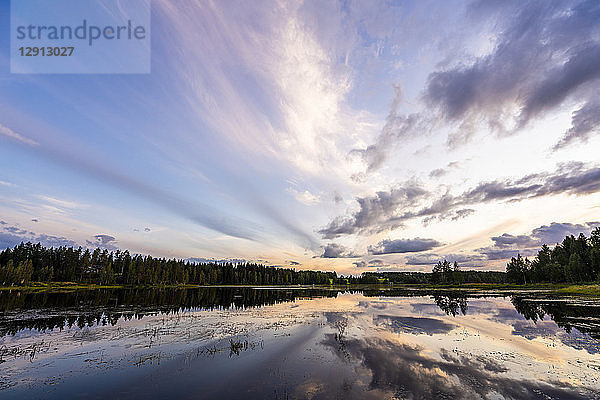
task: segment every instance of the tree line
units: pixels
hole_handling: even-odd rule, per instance
[[[463,283],[496,283],[498,284],[506,282],[506,273],[499,271],[489,271],[461,270],[457,262],[451,263],[446,260],[438,262],[433,268],[431,272],[364,272],[357,283],[377,283],[386,282],[400,284],[416,284],[439,285],[459,285]]]
[[[252,263],[196,263],[184,260],[159,258],[141,255],[132,255],[127,251],[118,250],[114,252],[98,248],[94,250],[70,247],[47,248],[38,243],[27,242],[0,252],[0,286],[25,285],[31,282],[71,282],[75,283],[109,285],[113,284],[138,285],[187,284],[210,285],[245,284],[260,285],[319,284],[329,284],[338,280],[336,272],[308,271],[297,271],[293,269],[268,266]]]
[[[385,284],[390,283],[407,284],[456,285],[464,283],[507,283],[527,284],[540,282],[569,283],[600,281],[600,227],[593,229],[589,238],[583,234],[567,236],[551,250],[545,243],[532,261],[518,254],[507,263],[506,272],[462,270],[456,262],[440,261],[433,268],[432,272],[366,272],[359,276],[339,276],[334,272],[289,269],[253,263],[196,263],[184,260],[159,258],[141,255],[131,255],[127,250],[114,252],[98,248],[94,250],[70,247],[47,248],[38,243],[23,243],[0,252],[0,286],[25,285],[31,282],[70,282],[86,284],[158,285],[173,284],[219,285],[238,284],[254,285],[359,284]]]
[[[571,235],[566,237],[551,250],[545,243],[541,248],[533,261],[523,257],[519,254],[507,263],[506,272],[508,281],[521,284],[544,282],[561,283],[572,283],[600,281],[600,227],[593,229],[589,238],[582,233],[577,237]]]

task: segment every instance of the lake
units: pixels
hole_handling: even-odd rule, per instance
[[[194,289],[145,289],[85,290],[62,293],[0,292],[0,399],[108,398],[123,399],[175,398],[182,399],[581,399],[600,399],[600,298],[549,297],[539,293],[478,293],[382,289],[349,292],[320,289],[210,287]]]

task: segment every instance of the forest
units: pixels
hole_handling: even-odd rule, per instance
[[[98,248],[94,249],[66,247],[47,248],[38,243],[23,243],[0,252],[0,286],[26,285],[32,282],[71,282],[83,284],[116,285],[170,285],[174,284],[211,285],[296,285],[317,284],[321,285],[338,284],[410,284],[455,285],[466,283],[505,283],[528,284],[544,282],[555,283],[568,283],[591,282],[600,280],[600,228],[596,228],[588,238],[582,233],[578,237],[568,236],[552,249],[544,243],[534,260],[525,259],[519,254],[507,263],[506,272],[461,270],[458,264],[444,260],[437,263],[430,272],[365,272],[359,276],[338,276],[336,272],[329,272],[291,269],[252,263],[196,263],[184,260],[159,258],[146,255],[131,255],[127,250],[114,252]]]
[[[180,284],[215,285],[234,284],[267,285],[312,284],[328,284],[337,278],[336,272],[302,271],[250,263],[195,263],[184,260],[157,258],[151,256],[133,255],[126,251],[111,252],[98,248],[94,250],[69,247],[47,248],[39,244],[28,243],[20,243],[12,249],[6,249],[0,253],[0,286],[24,285],[30,282],[72,282],[84,284],[119,285],[157,285]]]
[[[544,243],[534,260],[523,258],[520,254],[510,260],[507,265],[506,270],[507,280],[514,283],[525,284],[544,282],[559,283],[572,283],[600,281],[600,226],[592,231],[589,238],[582,233],[577,237],[570,235],[552,249]]]

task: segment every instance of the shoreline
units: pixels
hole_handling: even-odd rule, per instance
[[[456,285],[401,284],[387,284],[383,285],[371,284],[325,285],[248,285],[244,284],[236,285],[201,285],[179,284],[155,285],[108,285],[86,284],[67,282],[55,282],[49,283],[36,282],[23,286],[0,286],[0,291],[41,292],[111,289],[188,289],[211,288],[247,288],[281,290],[305,290],[309,289],[332,290],[375,290],[388,291],[392,290],[423,291],[459,291],[479,293],[490,291],[501,293],[523,292],[571,295],[600,296],[600,284],[595,283],[585,284],[530,284],[526,285],[508,284],[494,284],[476,283]]]

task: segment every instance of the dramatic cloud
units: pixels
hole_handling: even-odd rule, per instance
[[[358,257],[358,255],[341,245],[334,243],[326,244],[323,254],[319,257],[324,258],[351,258]]]
[[[388,192],[377,192],[375,196],[356,199],[360,208],[349,217],[339,217],[334,219],[324,228],[318,231],[324,238],[329,239],[344,235],[358,233],[367,233],[380,232],[387,229],[391,229],[401,226],[402,222],[397,214],[397,210],[416,205],[418,201],[428,194],[425,190],[418,185],[413,183],[408,183],[403,187],[392,189]]]
[[[373,254],[377,255],[381,254],[402,253],[420,252],[430,250],[443,244],[433,239],[414,238],[416,239],[410,239],[384,240],[380,242],[375,246],[369,246],[368,251]]]
[[[565,237],[570,235],[577,236],[582,233],[588,236],[593,229],[600,226],[600,222],[588,222],[583,224],[561,223],[552,222],[550,225],[546,225],[533,229],[530,235],[514,235],[506,233],[490,238],[495,243],[491,246],[485,247],[476,250],[481,254],[484,255],[490,260],[505,260],[517,256],[517,254],[528,257],[536,255],[542,245],[545,244],[550,246],[562,242]]]
[[[516,180],[497,180],[480,183],[475,187],[459,195],[454,195],[448,192],[436,198],[415,183],[405,188],[396,188],[386,192],[378,192],[375,197],[356,198],[361,209],[349,216],[335,218],[324,228],[318,231],[327,239],[350,234],[365,234],[397,228],[406,221],[421,217],[426,224],[435,219],[455,219],[467,217],[474,212],[469,206],[490,202],[507,201],[520,201],[533,198],[561,194],[584,195],[600,191],[600,167],[586,167],[583,163],[573,163],[560,165],[554,173],[540,173],[528,175]],[[434,198],[429,204],[423,205],[423,199]]]
[[[474,2],[469,11],[470,17],[483,23],[489,21],[498,29],[493,50],[488,54],[476,58],[470,63],[457,61],[455,66],[430,74],[425,94],[426,102],[438,110],[441,117],[448,121],[457,121],[465,126],[482,117],[486,119],[489,126],[504,132],[510,132],[511,124],[518,129],[524,126],[534,118],[554,109],[570,96],[577,95],[577,99],[586,103],[593,101],[589,94],[598,93],[600,72],[597,67],[600,62],[599,28],[596,22],[600,16],[600,9],[596,2],[565,3],[536,1],[525,3],[504,1],[501,5],[491,6],[485,2]],[[469,132],[462,129],[449,139],[450,144],[460,142]],[[577,130],[579,125],[574,116],[573,128]],[[514,119],[510,119],[511,114],[516,115]]]
[[[353,153],[361,155],[370,172],[383,164],[392,145],[420,133],[429,133],[442,125],[453,130],[446,142],[451,148],[467,144],[478,128],[504,135],[516,132],[538,118],[555,110],[568,100],[577,100],[581,107],[572,114],[572,125],[555,148],[560,148],[578,139],[585,141],[600,125],[598,93],[600,89],[600,27],[597,22],[600,18],[600,6],[595,2],[550,2],[544,1],[520,2],[502,2],[492,5],[486,1],[475,1],[468,8],[465,22],[473,27],[481,38],[489,37],[491,49],[481,54],[472,54],[468,48],[449,54],[437,70],[428,75],[422,97],[423,103],[418,111],[403,115],[398,110],[403,98],[399,85],[396,90],[385,125],[375,143]],[[444,175],[444,170],[433,170],[431,177],[438,177]],[[455,43],[456,48],[461,48],[461,43]]]

